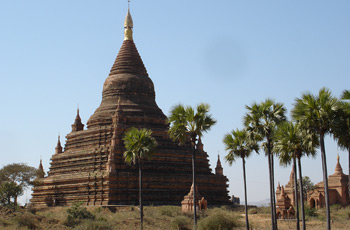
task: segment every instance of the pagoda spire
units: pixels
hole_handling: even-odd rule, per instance
[[[44,178],[45,174],[42,163],[42,159],[40,157],[40,162],[37,173],[37,178]]]
[[[285,193],[284,186],[281,187],[281,192],[280,196],[283,197],[285,196]]]
[[[339,158],[339,154],[338,152],[337,158],[337,162],[335,170],[335,173],[333,174],[338,175],[342,175],[343,173],[343,171],[339,161],[340,157]]]
[[[294,164],[293,162],[292,169],[290,175],[290,176],[289,180],[288,185],[293,186],[294,184],[294,175],[295,173],[294,168]]]
[[[81,119],[79,113],[79,106],[77,109],[77,114],[75,120],[75,121],[72,125],[72,132],[80,131],[84,129],[84,124],[82,124]]]
[[[63,152],[63,149],[61,145],[60,139],[60,135],[58,135],[58,140],[57,145],[55,149],[55,154],[58,154]]]
[[[215,170],[216,175],[223,175],[223,169],[221,165],[220,156],[218,153],[218,157],[217,164]]]
[[[125,16],[124,27],[124,40],[133,40],[133,30],[132,32],[133,26],[133,21],[130,13],[130,9],[128,6],[128,11],[126,17]]]

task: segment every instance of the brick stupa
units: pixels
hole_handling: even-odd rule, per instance
[[[122,139],[126,130],[132,127],[151,129],[158,143],[157,149],[152,160],[145,162],[143,168],[143,199],[145,204],[163,205],[165,204],[180,205],[183,198],[188,192],[192,182],[192,171],[190,142],[180,146],[169,138],[167,118],[155,102],[155,94],[153,82],[149,77],[146,69],[133,41],[132,34],[133,23],[129,10],[125,20],[125,38],[116,59],[104,84],[102,95],[102,102],[88,121],[85,129],[78,112],[71,132],[67,135],[64,151],[59,140],[51,161],[51,167],[46,177],[37,179],[39,183],[34,187],[31,202],[35,206],[60,206],[69,205],[76,201],[82,201],[86,205],[100,205],[104,206],[113,205],[133,205],[138,204],[138,171],[136,167],[127,165],[123,160],[124,144]],[[206,199],[209,205],[220,205],[229,204],[227,178],[221,173],[214,175],[211,171],[207,154],[203,149],[203,144],[199,143],[196,163],[197,167],[196,171],[198,188]]]

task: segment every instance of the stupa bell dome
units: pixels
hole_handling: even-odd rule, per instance
[[[104,83],[102,95],[102,102],[95,112],[90,118],[87,123],[88,128],[109,125],[112,123],[112,118],[117,106],[120,97],[120,106],[126,115],[131,114],[135,117],[139,116],[144,117],[146,116],[154,118],[160,123],[164,125],[166,122],[166,117],[156,104],[154,86],[152,81],[149,76],[132,38],[132,30],[133,22],[129,11],[128,11],[124,25],[125,29],[124,40],[109,74]]]

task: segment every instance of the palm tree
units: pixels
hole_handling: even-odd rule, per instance
[[[239,157],[242,159],[243,173],[244,184],[245,202],[246,224],[246,229],[249,230],[248,212],[247,205],[247,195],[246,180],[245,159],[249,157],[253,151],[257,152],[258,154],[258,146],[255,140],[251,139],[247,130],[243,129],[244,130],[240,130],[236,129],[238,130],[233,130],[230,134],[226,134],[223,141],[225,145],[225,149],[230,152],[226,155],[225,159],[230,165],[231,166],[234,161]]]
[[[269,172],[270,182],[270,197],[272,228],[273,230],[277,230],[276,209],[274,182],[273,147],[274,134],[278,124],[286,120],[285,114],[286,110],[282,103],[276,103],[270,99],[266,99],[265,101],[259,104],[254,103],[252,106],[245,106],[248,111],[244,118],[244,123],[248,131],[252,133],[258,141],[264,141],[263,144],[264,150],[268,157]]]
[[[197,106],[197,112],[190,106],[185,107],[181,104],[174,106],[170,112],[170,117],[169,115],[168,121],[170,124],[169,132],[169,136],[174,140],[179,142],[180,144],[184,144],[188,139],[190,139],[192,154],[192,163],[193,185],[194,189],[193,195],[194,203],[193,201],[194,219],[194,229],[196,229],[197,223],[196,198],[196,188],[195,165],[195,155],[197,148],[196,142],[198,137],[202,137],[203,133],[209,131],[216,122],[209,113],[210,105],[202,103]]]
[[[157,142],[152,136],[152,131],[147,129],[138,129],[134,127],[125,133],[124,139],[123,137],[126,150],[123,155],[124,155],[125,161],[129,164],[138,164],[139,172],[139,195],[140,217],[140,224],[141,230],[143,229],[143,216],[142,193],[142,166],[144,158],[150,159],[152,156],[154,151],[157,146]]]
[[[318,141],[317,136],[302,129],[301,125],[298,123],[288,122],[284,122],[279,125],[275,137],[275,143],[274,147],[275,151],[279,153],[280,164],[285,165],[289,165],[293,160],[294,176],[294,182],[295,200],[297,216],[297,229],[299,229],[299,210],[297,188],[297,181],[296,158],[298,161],[298,169],[300,188],[301,209],[302,217],[303,229],[306,230],[305,219],[304,202],[302,174],[301,163],[301,157],[305,155],[306,156],[316,156],[316,148],[318,145]]]
[[[335,131],[334,136],[337,141],[339,146],[343,149],[348,151],[348,162],[349,160],[348,167],[349,172],[348,187],[348,194],[350,194],[350,100],[350,92],[349,90],[345,90],[342,94],[341,99],[347,101],[343,103],[343,110],[341,116],[341,121],[339,124],[339,128],[335,129]]]
[[[307,130],[311,133],[315,133],[319,138],[322,162],[323,173],[323,177],[325,196],[326,209],[327,223],[327,229],[330,230],[331,229],[330,220],[329,197],[328,190],[328,179],[325,148],[324,139],[325,135],[335,131],[336,127],[340,127],[337,125],[339,122],[339,112],[341,108],[341,104],[336,97],[334,97],[328,89],[322,88],[317,95],[313,95],[308,93],[301,96],[301,98],[297,98],[292,111],[292,116],[294,120],[298,122]]]

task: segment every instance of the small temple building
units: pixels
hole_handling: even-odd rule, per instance
[[[339,204],[342,206],[346,206],[350,204],[350,200],[348,190],[348,175],[344,174],[341,165],[339,161],[339,154],[337,157],[337,162],[334,173],[328,177],[329,203],[330,205],[335,204]],[[311,208],[321,208],[325,206],[325,202],[324,185],[323,181],[316,184],[314,190],[308,191],[307,196],[307,202]]]
[[[184,195],[184,199],[181,203],[182,207],[182,212],[186,212],[185,213],[189,212],[193,212],[193,210],[194,204],[193,206],[194,198],[194,187],[192,183],[190,191],[185,197]],[[207,200],[203,197],[201,195],[198,191],[198,187],[196,185],[196,210],[203,211],[205,211],[207,208]]]
[[[294,207],[295,205],[295,201],[294,178],[294,167],[292,167],[292,169],[288,183],[284,186],[281,186],[279,182],[276,191],[276,212],[277,218],[282,219],[290,219],[295,218],[295,211]]]
[[[285,189],[283,185],[282,188],[279,184],[276,191],[276,198],[277,196],[276,203],[276,214],[278,219],[291,219],[295,217],[295,211],[290,198],[288,194],[286,192],[285,194]],[[278,192],[278,196],[277,194]]]
[[[292,169],[288,183],[286,185],[281,187],[279,182],[276,191],[276,199],[278,200],[282,191],[282,187],[285,195],[284,196],[288,197],[290,200],[290,205],[294,206],[295,204],[295,198],[294,181],[294,167],[292,167]],[[298,197],[299,199],[299,196]]]
[[[156,104],[154,86],[149,76],[133,40],[133,21],[129,9],[124,24],[124,40],[108,76],[104,82],[102,94],[102,101],[100,105],[84,125],[79,114],[79,108],[73,124],[71,132],[67,134],[64,149],[59,138],[54,153],[51,158],[51,165],[47,175],[38,177],[38,182],[33,189],[31,204],[40,207],[69,205],[78,200],[89,206],[132,205],[138,204],[138,171],[136,166],[130,166],[124,162],[123,154],[125,150],[123,140],[124,133],[131,127],[152,129],[153,137],[158,141],[158,146],[152,159],[143,164],[143,200],[144,204],[165,205],[179,205],[191,187],[192,179],[191,146],[189,142],[181,146],[169,138],[167,118],[162,111]],[[209,163],[208,154],[204,151],[202,142],[199,138],[197,145],[198,151],[196,155],[196,177],[198,189],[201,193],[201,197],[205,197],[209,205],[223,205],[230,204],[227,187],[228,179],[223,174],[220,159],[216,168],[216,174],[212,173]]]
[[[341,166],[339,160],[339,154],[337,157],[337,163],[333,174],[328,176],[329,197],[330,205],[335,204],[339,204],[345,206],[350,204],[350,200],[348,192],[348,175],[344,174]],[[276,190],[276,198],[277,202],[276,207],[277,216],[280,218],[291,218],[289,213],[287,213],[289,209],[291,214],[294,210],[295,204],[294,181],[294,167],[292,167],[292,172],[291,172],[289,181],[284,187],[279,184]],[[309,206],[312,208],[323,208],[325,205],[324,182],[323,184],[323,180],[315,185],[315,189],[307,192],[307,197],[304,198]]]

